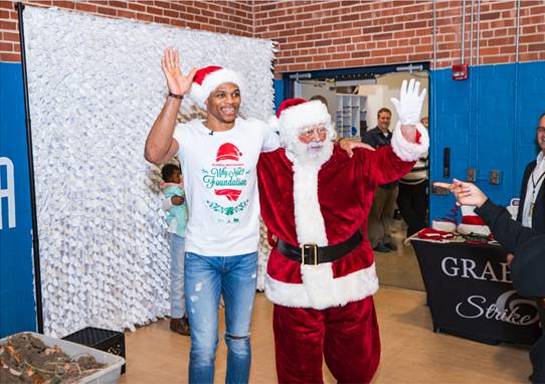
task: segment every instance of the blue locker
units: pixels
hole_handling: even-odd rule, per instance
[[[471,67],[469,73],[469,79],[465,81],[452,81],[450,68],[431,72],[431,119],[430,133],[431,139],[430,154],[431,164],[430,175],[432,181],[447,181],[454,177],[465,180],[467,176],[467,168],[476,169],[476,184],[497,203],[507,205],[512,197],[518,197],[522,175],[525,165],[538,154],[535,142],[535,130],[538,116],[545,111],[545,62],[539,62]],[[430,219],[443,216],[454,206],[454,199],[450,196],[436,195],[432,194],[430,200]],[[450,178],[443,177],[443,150],[446,146],[450,148]],[[489,182],[490,172],[494,170],[500,171],[500,183],[496,185]]]

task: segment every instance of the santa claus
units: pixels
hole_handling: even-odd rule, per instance
[[[258,165],[261,212],[269,231],[277,239],[268,261],[265,290],[267,296],[274,304],[274,329],[277,377],[280,383],[322,383],[322,355],[330,371],[339,382],[363,383],[371,381],[379,363],[381,345],[372,295],[379,289],[372,250],[366,236],[367,219],[377,186],[395,181],[411,170],[415,161],[428,150],[429,140],[426,131],[418,121],[426,90],[419,92],[419,83],[412,80],[402,84],[399,100],[391,99],[400,118],[393,132],[392,144],[375,150],[355,149],[351,157],[332,141],[335,134],[326,106],[320,101],[307,101],[303,99],[290,99],[283,102],[276,114],[282,147],[274,152],[262,153]]]

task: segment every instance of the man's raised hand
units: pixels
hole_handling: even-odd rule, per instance
[[[173,48],[166,48],[161,59],[161,67],[166,78],[169,91],[174,94],[179,95],[186,95],[190,89],[197,69],[193,67],[187,75],[183,75],[180,69],[180,63],[179,54],[177,50]]]

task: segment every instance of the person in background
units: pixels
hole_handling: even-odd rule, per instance
[[[517,221],[526,227],[532,228],[545,231],[545,137],[545,112],[540,115],[538,121],[538,125],[536,129],[536,139],[539,150],[537,158],[529,163],[525,169],[521,187],[519,211],[518,212]]]
[[[426,218],[428,206],[428,176],[429,162],[427,151],[423,156],[419,158],[411,171],[399,180],[399,191],[397,199],[397,204],[401,214],[407,225],[407,237],[409,237],[427,226],[427,220]],[[428,116],[421,118],[421,123],[427,130],[428,126]]]
[[[397,249],[397,247],[393,242],[391,235],[398,192],[398,182],[396,181],[378,186],[374,196],[372,208],[369,215],[368,232],[368,236],[373,250],[380,252],[389,252]],[[389,129],[392,113],[388,108],[382,107],[377,114],[377,126],[363,134],[362,141],[376,149],[391,143],[392,133]]]
[[[423,126],[427,129],[429,129],[429,117],[427,116],[423,116],[425,117],[422,117],[420,121]]]
[[[322,102],[326,107],[327,109],[328,107],[329,109],[327,100],[324,96],[320,95],[315,95],[311,97],[310,96],[309,101],[318,100]]]
[[[184,284],[185,234],[187,219],[187,210],[180,167],[174,164],[167,164],[162,167],[161,172],[163,181],[161,187],[168,204],[166,215],[169,235],[171,259],[170,266],[170,308],[171,312],[170,329],[174,332],[184,335],[189,335],[190,331],[188,319],[186,313],[184,291]]]
[[[545,112],[539,116],[536,131],[536,141],[539,151],[536,159],[528,163],[525,169],[521,185],[520,203],[516,220],[526,227],[541,231],[545,231]],[[539,310],[542,323],[542,331],[545,335],[545,301],[537,299],[536,303]]]
[[[459,204],[475,206],[475,211],[485,222],[489,227],[495,239],[509,252],[508,258],[511,268],[511,279],[517,292],[526,297],[536,297],[539,304],[544,305],[545,289],[545,230],[539,230],[528,228],[511,219],[510,213],[504,208],[493,203],[478,187],[471,183],[462,182],[455,179],[452,184],[438,182],[433,184],[439,187],[449,189],[455,196]],[[534,345],[530,353],[530,358],[533,370],[530,380],[534,383],[545,383],[545,335],[542,335]],[[545,318],[541,316],[542,329],[545,329]]]

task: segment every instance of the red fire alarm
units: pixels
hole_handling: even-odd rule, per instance
[[[468,65],[466,64],[454,64],[456,65],[452,65],[452,79],[455,80],[466,80],[468,77]]]

